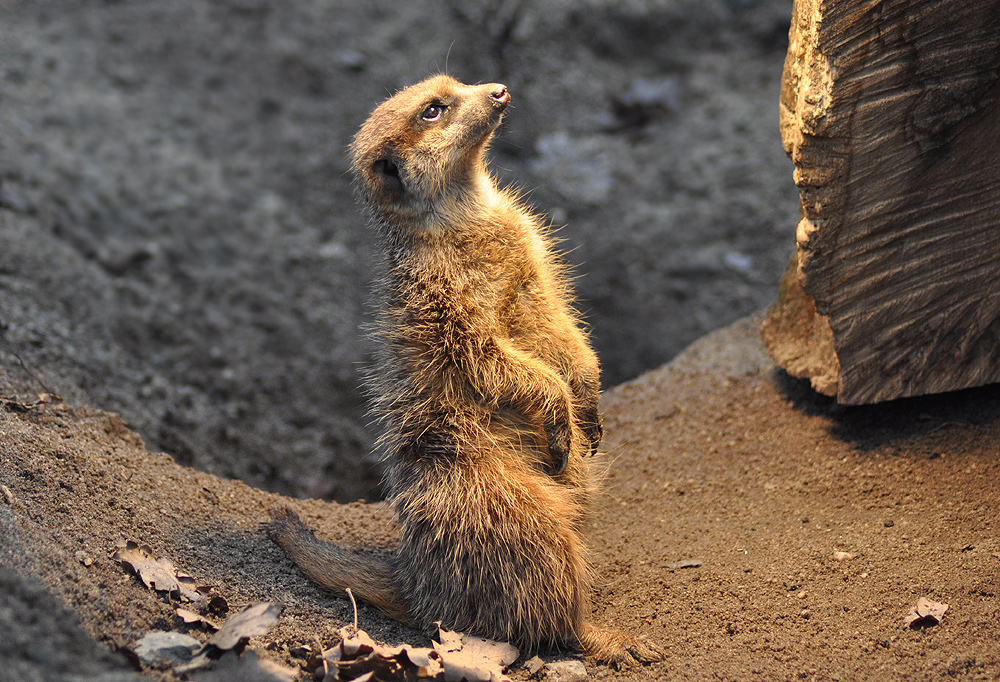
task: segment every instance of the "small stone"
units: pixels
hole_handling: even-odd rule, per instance
[[[152,667],[159,667],[167,665],[177,665],[190,661],[195,652],[202,648],[201,642],[189,636],[174,632],[151,632],[142,638],[136,645],[135,652],[144,663]]]
[[[833,560],[840,562],[850,560],[856,557],[856,554],[850,552],[838,551],[834,551],[833,554]]]
[[[890,519],[884,522],[884,526],[887,528],[893,527],[894,525],[894,521]]]
[[[529,676],[533,676],[544,667],[545,663],[539,656],[535,656],[524,663],[524,668],[527,672]]]
[[[546,674],[545,679],[550,682],[576,682],[586,679],[588,675],[584,665],[580,660],[572,659],[550,662],[545,665]]]

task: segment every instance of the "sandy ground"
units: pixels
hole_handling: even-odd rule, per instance
[[[995,679],[1000,673],[998,638],[1000,550],[996,532],[1000,390],[996,386],[865,409],[840,409],[779,372],[763,353],[753,317],[705,338],[665,367],[608,392],[605,403],[609,476],[587,531],[597,578],[593,600],[596,622],[641,633],[669,650],[664,663],[618,671],[589,664],[589,676],[602,679],[843,680]],[[348,601],[322,593],[301,576],[259,526],[267,507],[287,502],[324,536],[349,545],[392,548],[391,516],[382,503],[340,505],[288,499],[179,465],[166,455],[150,453],[116,415],[50,404],[25,411],[8,407],[0,413],[0,453],[6,500],[0,510],[4,562],[0,637],[3,669],[19,680],[133,679],[131,649],[150,630],[183,631],[203,640],[208,635],[179,621],[171,604],[109,558],[119,537],[145,544],[224,596],[232,611],[261,600],[285,603],[278,627],[250,644],[260,657],[298,670],[302,647],[331,644],[335,630],[353,617]],[[358,621],[379,641],[425,644],[429,640],[362,605]],[[949,606],[940,624],[915,630],[904,627],[904,616],[922,595]],[[687,558],[701,561],[697,568],[670,568]],[[169,672],[140,671],[154,679],[175,680]],[[4,382],[5,397],[18,388]],[[835,551],[854,556],[838,562]],[[515,665],[514,679],[527,679]]]
[[[492,166],[502,180],[524,189],[539,210],[550,215],[577,270],[581,306],[593,326],[607,387],[665,363],[695,338],[772,302],[794,241],[798,197],[777,130],[778,91],[790,16],[790,0],[597,0],[357,2],[353,0],[110,2],[102,0],[0,0],[0,354],[19,357],[69,399],[119,413],[153,447],[197,468],[285,494],[347,501],[379,497],[376,463],[357,455],[372,449],[357,369],[369,353],[363,335],[374,245],[351,197],[345,146],[373,107],[395,89],[443,69],[468,82],[504,81],[514,99],[492,153]]]
[[[391,2],[221,0],[160,2],[0,0],[0,484],[0,680],[174,680],[173,674],[140,667],[131,651],[149,630],[189,631],[166,601],[109,558],[121,538],[146,544],[225,596],[230,612],[263,599],[287,604],[277,628],[250,644],[262,659],[299,669],[303,647],[329,644],[336,628],[351,617],[350,604],[312,588],[258,528],[268,506],[288,502],[325,536],[345,543],[392,548],[391,516],[378,500],[379,468],[365,456],[373,442],[358,384],[373,244],[353,206],[343,148],[372,107],[392,90],[443,69],[467,81],[503,81],[515,99],[491,157],[498,176],[523,188],[561,230],[610,387],[654,371],[606,392],[609,477],[588,531],[597,577],[595,616],[600,623],[641,632],[670,650],[665,663],[617,672],[591,665],[590,675],[618,679],[996,679],[998,663],[997,420],[1000,392],[994,387],[870,408],[840,409],[777,372],[761,351],[753,320],[716,333],[657,370],[694,340],[771,302],[794,242],[797,196],[777,133],[777,98],[790,14],[789,0],[587,0]],[[905,629],[902,618],[921,595],[950,605],[939,626]],[[428,641],[361,606],[360,623],[383,641]],[[670,568],[686,558],[701,561],[697,568]],[[66,398],[36,405],[39,392]]]

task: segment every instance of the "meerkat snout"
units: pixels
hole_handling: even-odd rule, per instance
[[[509,104],[511,97],[505,85],[501,84],[493,84],[490,95],[493,99],[504,107]]]

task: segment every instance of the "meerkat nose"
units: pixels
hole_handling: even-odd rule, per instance
[[[490,96],[499,103],[505,105],[510,102],[510,95],[505,85],[501,84],[494,84],[491,89]]]

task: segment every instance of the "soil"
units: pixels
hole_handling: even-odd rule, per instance
[[[594,610],[598,623],[642,633],[670,651],[664,663],[618,671],[589,664],[590,676],[613,679],[996,679],[1000,674],[998,637],[1000,549],[996,534],[1000,389],[990,387],[866,408],[841,408],[780,373],[762,351],[754,317],[703,338],[659,370],[690,342],[771,302],[793,245],[797,196],[777,133],[777,98],[791,6],[787,0],[353,2],[0,0],[0,526],[0,680],[175,680],[177,674],[144,668],[131,652],[151,629],[208,635],[181,622],[170,603],[110,558],[119,539],[142,542],[227,598],[230,611],[265,599],[286,604],[277,628],[249,644],[261,660],[300,669],[304,647],[327,646],[353,612],[348,601],[322,593],[299,574],[259,526],[271,506],[288,503],[324,536],[351,545],[392,549],[391,514],[380,497],[357,368],[368,356],[361,332],[374,253],[351,198],[344,147],[372,107],[389,92],[434,72],[508,84],[515,101],[492,154],[492,167],[559,225],[605,370],[608,476],[587,531],[595,570]],[[360,605],[359,624],[381,641],[426,643],[428,639]],[[902,619],[921,595],[950,605],[940,624],[911,631]],[[238,676],[231,668],[200,679],[275,679],[246,655]]]
[[[777,130],[777,104],[791,0],[674,0],[653,3],[592,0],[398,2],[222,0],[157,2],[0,0],[0,354],[17,366],[15,354],[66,399],[119,413],[151,446],[188,465],[280,493],[346,501],[379,498],[377,465],[359,454],[372,450],[358,368],[369,356],[363,333],[375,246],[352,200],[345,146],[374,106],[397,88],[444,69],[466,82],[504,81],[514,97],[491,157],[500,180],[518,185],[561,229],[609,387],[662,364],[698,337],[772,302],[793,245],[798,199]]]
[[[602,679],[845,680],[996,679],[1000,672],[998,639],[1000,548],[996,533],[1000,388],[995,386],[865,408],[841,408],[775,369],[758,339],[758,316],[713,333],[666,366],[605,394],[608,473],[587,531],[595,568],[594,617],[600,624],[643,634],[669,651],[665,662],[616,670],[589,663],[589,676]],[[150,453],[117,415],[50,403],[28,408],[9,404],[0,414],[5,504],[0,509],[4,563],[0,636],[3,669],[19,680],[133,679],[135,641],[151,630],[186,632],[204,641],[208,634],[183,624],[169,601],[110,558],[120,537],[143,543],[225,597],[232,611],[260,601],[279,601],[286,606],[276,629],[250,641],[259,658],[299,670],[305,648],[332,645],[336,629],[354,618],[349,601],[323,593],[298,572],[260,526],[269,507],[288,503],[323,536],[346,545],[392,550],[392,517],[384,503],[335,503],[293,500],[179,465],[166,455]],[[359,624],[381,642],[428,645],[426,634],[403,627],[362,603]],[[949,605],[939,625],[907,628],[903,618],[921,596]],[[148,679],[175,680],[171,671],[141,670]],[[524,681],[528,674],[516,664],[511,677]],[[5,396],[25,390],[3,382]]]

